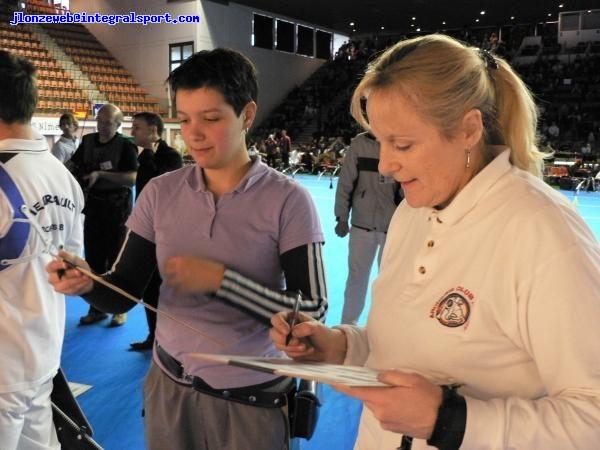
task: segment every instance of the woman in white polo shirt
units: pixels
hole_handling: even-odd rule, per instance
[[[271,339],[292,358],[368,366],[381,372],[380,379],[392,387],[339,389],[364,402],[356,449],[593,449],[600,440],[600,255],[598,242],[568,200],[540,180],[542,157],[536,146],[536,108],[529,90],[503,59],[441,35],[431,35],[398,42],[371,64],[353,96],[352,114],[381,144],[380,172],[401,182],[405,197],[391,221],[379,276],[374,284],[372,306],[366,328],[344,325],[330,329],[304,315],[288,347],[284,339],[289,330],[284,312],[272,317]]]

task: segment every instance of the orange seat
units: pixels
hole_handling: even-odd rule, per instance
[[[550,169],[549,175],[554,176],[560,177],[563,176],[568,176],[569,174],[568,170],[566,166],[551,166]]]

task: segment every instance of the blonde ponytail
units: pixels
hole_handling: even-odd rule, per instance
[[[542,172],[544,154],[538,150],[536,128],[538,116],[538,110],[532,95],[530,91],[522,80],[514,71],[507,62],[501,59],[497,59],[498,69],[493,75],[496,93],[497,122],[505,140],[505,144],[510,147],[511,151],[510,159],[512,164],[539,177]]]

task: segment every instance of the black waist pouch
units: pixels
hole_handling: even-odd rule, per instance
[[[317,382],[301,379],[293,398],[289,402],[290,437],[296,437],[310,439],[313,434],[317,424],[320,404],[318,396],[319,387]]]

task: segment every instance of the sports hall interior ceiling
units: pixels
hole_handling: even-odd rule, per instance
[[[600,0],[569,0],[562,2],[555,0],[231,0],[233,2],[293,19],[335,30],[344,34],[407,33],[418,30],[428,32],[459,28],[502,25],[510,23],[535,23],[557,20],[559,12],[600,8]]]

